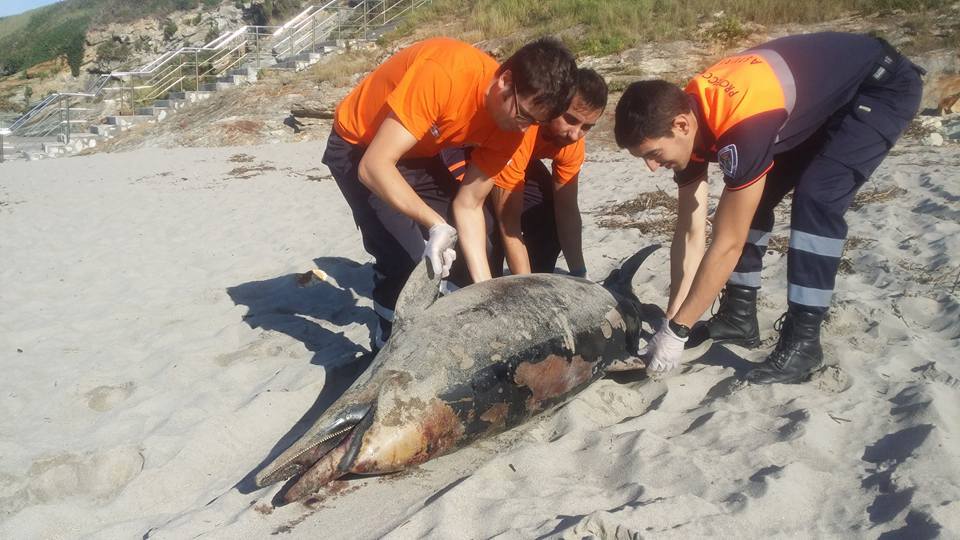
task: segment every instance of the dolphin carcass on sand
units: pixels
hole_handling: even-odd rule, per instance
[[[630,282],[643,260],[659,246],[643,248],[609,276],[602,286],[589,280],[554,274],[531,274],[505,277],[478,283],[437,300],[437,281],[427,277],[426,265],[420,265],[408,281],[398,301],[397,320],[391,338],[366,371],[314,424],[307,433],[255,476],[259,487],[300,475],[282,496],[286,503],[305,498],[329,482],[347,473],[366,474],[396,472],[465,446],[477,439],[495,435],[567,400],[607,372],[644,368],[636,353],[644,307],[633,294]]]

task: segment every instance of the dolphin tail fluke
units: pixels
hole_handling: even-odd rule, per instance
[[[396,320],[395,325],[402,325],[425,310],[438,298],[440,277],[436,276],[431,277],[428,269],[429,261],[424,260],[415,267],[400,294],[395,308]]]
[[[644,261],[655,251],[661,247],[660,244],[653,244],[642,249],[624,261],[618,268],[614,269],[602,283],[605,288],[621,294],[629,298],[636,298],[633,292],[632,285],[632,281],[634,276]]]

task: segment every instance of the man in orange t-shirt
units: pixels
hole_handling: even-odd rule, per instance
[[[523,139],[523,131],[530,125],[546,121],[564,111],[572,98],[575,66],[572,54],[555,39],[540,39],[525,45],[500,66],[488,55],[466,43],[446,38],[430,38],[397,52],[366,77],[337,107],[334,123],[323,158],[350,207],[368,253],[375,257],[373,300],[380,321],[373,348],[381,347],[391,331],[396,298],[417,262],[426,257],[433,272],[446,276],[454,259],[456,238],[469,238],[484,229],[483,215],[466,206],[457,220],[459,231],[448,225],[451,203],[459,188],[438,155],[444,147],[473,146],[477,154],[463,185],[471,185],[501,173]]]
[[[509,165],[491,181],[494,185],[488,203],[498,234],[491,234],[490,266],[493,275],[501,275],[505,256],[513,274],[536,272],[546,273],[554,271],[558,256],[563,251],[570,274],[585,277],[586,271],[582,249],[581,218],[577,200],[579,174],[585,158],[585,136],[598,120],[606,107],[608,90],[604,79],[592,69],[580,68],[577,72],[576,92],[569,108],[561,115],[544,124],[528,130],[523,142]],[[468,149],[445,150],[443,155],[454,177],[462,178],[468,161],[472,156]],[[545,166],[543,159],[550,159],[552,171]]]

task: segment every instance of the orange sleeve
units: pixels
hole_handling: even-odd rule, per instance
[[[485,172],[493,178],[494,184],[503,189],[511,192],[522,190],[525,180],[526,169],[532,157],[538,133],[538,129],[535,125],[527,129],[519,145],[510,157],[496,170],[496,163],[489,157],[497,154],[493,151],[482,147],[474,150],[473,157],[474,162]],[[486,166],[480,161],[479,156],[488,156]]]
[[[555,183],[563,185],[568,183],[576,179],[581,169],[585,159],[585,140],[582,138],[575,143],[564,146],[554,155],[552,160],[553,178]]]
[[[399,83],[387,97],[387,104],[403,125],[417,140],[424,139],[427,133],[435,126],[451,96],[453,83],[448,73],[434,61],[427,60],[422,62],[412,64],[405,73]]]

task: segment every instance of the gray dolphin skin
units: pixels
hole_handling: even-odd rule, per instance
[[[531,274],[499,278],[472,285],[437,300],[437,280],[427,277],[426,265],[420,265],[407,282],[398,302],[397,319],[392,336],[364,374],[296,442],[256,475],[256,485],[261,487],[300,475],[281,496],[286,503],[306,498],[331,481],[346,474],[379,474],[400,471],[463,447],[480,438],[496,435],[565,402],[608,372],[644,368],[635,356],[645,308],[633,294],[630,282],[643,260],[660,246],[654,244],[632,256],[601,285],[585,279],[555,274]]]

